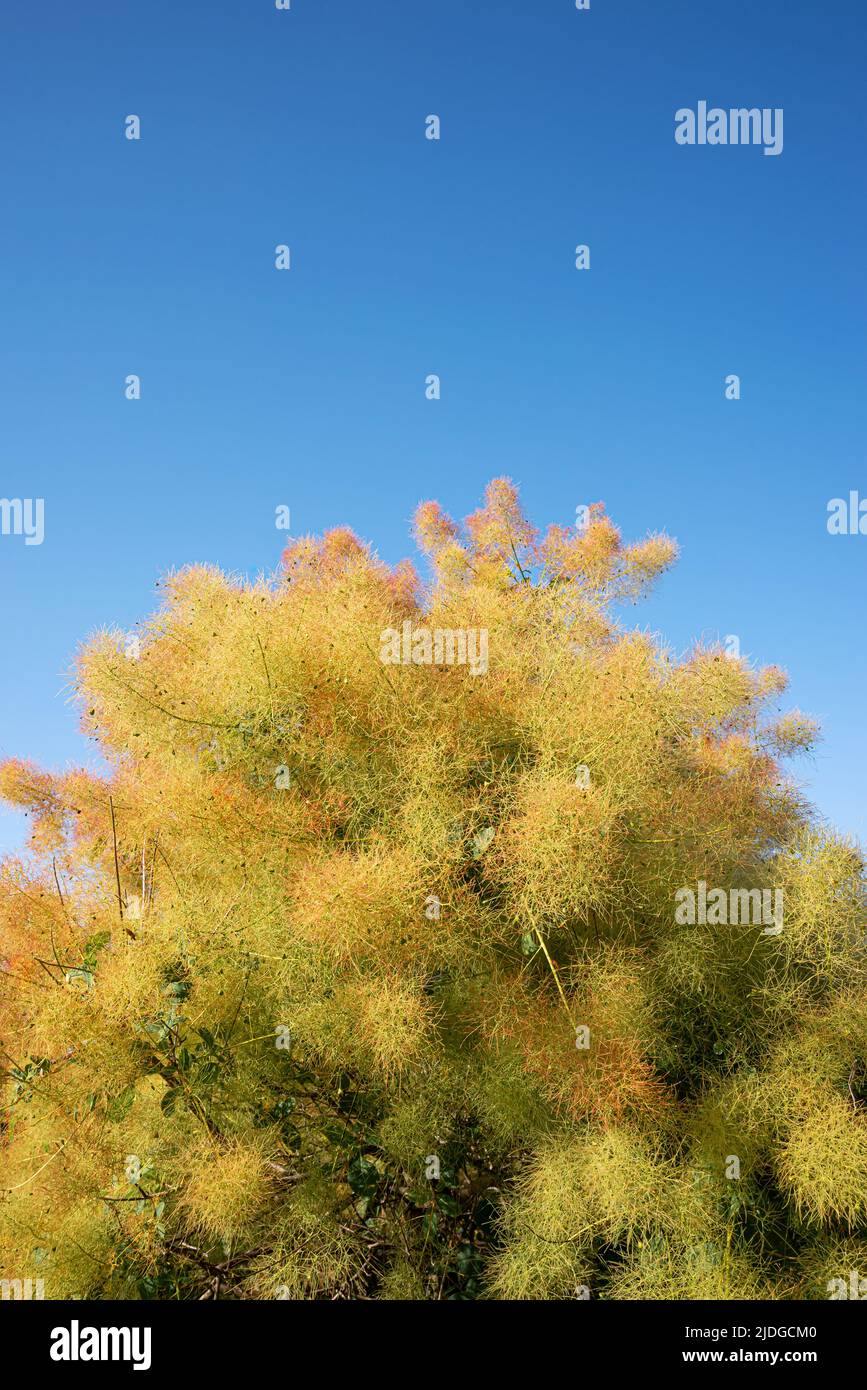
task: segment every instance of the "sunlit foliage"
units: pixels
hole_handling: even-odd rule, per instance
[[[814,722],[778,707],[787,680],[705,644],[681,659],[623,614],[675,560],[676,546],[662,535],[628,546],[599,504],[582,528],[553,526],[542,537],[524,517],[513,484],[500,478],[462,528],[431,501],[418,508],[414,532],[427,568],[385,565],[346,528],[290,543],[275,577],[246,583],[199,565],[165,579],[162,606],[136,637],[104,630],[81,650],[73,681],[84,724],[112,772],[51,775],[18,760],[0,768],[0,793],[32,817],[31,853],[0,868],[0,1029],[5,1073],[0,1154],[0,1236],[6,1277],[43,1277],[48,1298],[823,1298],[859,1257],[867,1275],[867,1014],[864,988],[865,870],[859,849],[823,827],[780,762],[813,746]],[[782,931],[751,922],[679,924],[674,895],[697,885],[783,891]],[[487,663],[382,659],[384,632],[485,633]]]

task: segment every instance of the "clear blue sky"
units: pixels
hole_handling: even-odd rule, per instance
[[[0,27],[2,218],[0,222],[0,496],[45,498],[44,544],[0,535],[3,622],[0,751],[58,768],[94,758],[63,691],[76,644],[99,625],[130,627],[153,608],[159,573],[193,560],[251,573],[276,565],[283,537],[274,527],[274,507],[289,504],[297,534],[347,522],[393,561],[410,551],[407,527],[416,502],[433,495],[459,517],[473,508],[491,475],[514,476],[535,521],[572,521],[576,504],[603,499],[626,537],[665,528],[682,543],[681,564],[636,616],[684,651],[693,637],[737,634],[747,656],[789,668],[792,701],[824,721],[826,741],[802,773],[823,816],[865,839],[865,537],[827,535],[827,500],[867,486],[865,462],[865,194],[867,6],[860,0],[593,0],[588,13],[563,0],[297,0],[283,13],[269,0],[41,0],[3,0]],[[771,159],[758,148],[677,146],[673,113],[698,104],[784,108],[784,153]],[[22,818],[0,817],[0,849],[23,843]],[[274,270],[276,244],[292,246],[292,270]],[[591,245],[591,271],[574,269],[575,244]],[[724,399],[726,374],[742,376],[742,400]],[[425,400],[427,374],[442,375],[442,400]],[[426,115],[442,118],[440,143],[423,138]],[[143,399],[125,400],[124,378],[139,373]],[[128,114],[141,117],[141,141],[123,138]]]

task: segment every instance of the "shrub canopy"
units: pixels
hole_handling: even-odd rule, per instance
[[[74,679],[85,725],[112,771],[52,776],[18,760],[2,766],[0,791],[33,817],[31,854],[0,869],[0,1022],[7,1100],[0,1149],[0,1233],[6,1277],[44,1277],[47,1297],[708,1298],[827,1298],[829,1280],[867,1266],[867,1017],[864,988],[864,865],[858,849],[822,827],[781,764],[816,738],[811,720],[777,709],[786,677],[702,645],[682,660],[617,615],[674,562],[676,546],[661,535],[627,546],[599,505],[583,529],[530,527],[509,480],[497,479],[461,529],[433,502],[419,507],[414,532],[430,568],[423,582],[408,562],[390,569],[347,529],[289,544],[278,576],[251,584],[198,565],[166,579],[163,606],[132,641],[106,630],[83,647]],[[676,894],[699,887],[782,892],[782,932],[755,921],[677,921]]]

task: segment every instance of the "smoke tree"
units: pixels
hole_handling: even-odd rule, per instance
[[[0,791],[32,817],[31,852],[0,869],[0,1024],[5,1076],[0,1162],[0,1235],[6,1276],[43,1278],[51,1298],[822,1298],[854,1268],[867,1272],[867,1016],[864,1005],[864,875],[859,849],[824,827],[782,765],[817,737],[810,719],[778,708],[786,678],[704,645],[679,660],[653,635],[624,626],[623,612],[675,561],[676,545],[658,534],[628,546],[598,504],[582,526],[535,532],[503,478],[461,528],[433,502],[419,507],[414,528],[426,568],[389,567],[345,528],[290,544],[275,578],[246,583],[199,565],[164,579],[162,607],[132,641],[102,631],[80,651],[74,682],[85,726],[111,770],[50,775],[20,760],[2,766]],[[678,917],[678,893],[778,893],[780,921]]]

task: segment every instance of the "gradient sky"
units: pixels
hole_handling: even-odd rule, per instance
[[[664,528],[682,544],[681,562],[634,617],[684,652],[694,638],[736,634],[750,659],[788,668],[792,703],[822,719],[826,737],[815,758],[796,765],[823,817],[865,840],[865,536],[829,536],[827,501],[867,487],[865,463],[865,192],[867,8],[862,0],[657,0],[593,0],[585,13],[568,0],[297,0],[286,13],[269,0],[3,1],[0,22],[0,141],[5,209],[0,224],[0,496],[45,498],[45,543],[0,535],[4,636],[0,707],[0,753],[58,768],[95,759],[67,699],[67,672],[78,643],[99,626],[130,628],[154,607],[159,574],[194,560],[252,574],[276,565],[285,536],[274,528],[275,507],[289,505],[295,534],[349,523],[390,561],[410,552],[409,522],[417,501],[434,495],[457,517],[473,510],[492,475],[513,476],[536,523],[573,522],[577,505],[603,499],[626,539]],[[775,159],[752,147],[678,147],[674,111],[698,104],[784,108],[784,151]],[[23,817],[1,814],[0,850],[23,844]],[[575,244],[591,245],[591,271],[574,269]],[[292,270],[274,269],[276,244],[291,245]],[[726,374],[742,376],[742,400],[725,400]],[[124,399],[127,374],[141,375],[142,400]],[[425,400],[427,374],[442,376],[442,400]],[[442,140],[425,140],[425,116],[441,116]],[[127,115],[141,117],[141,141],[124,138]]]

